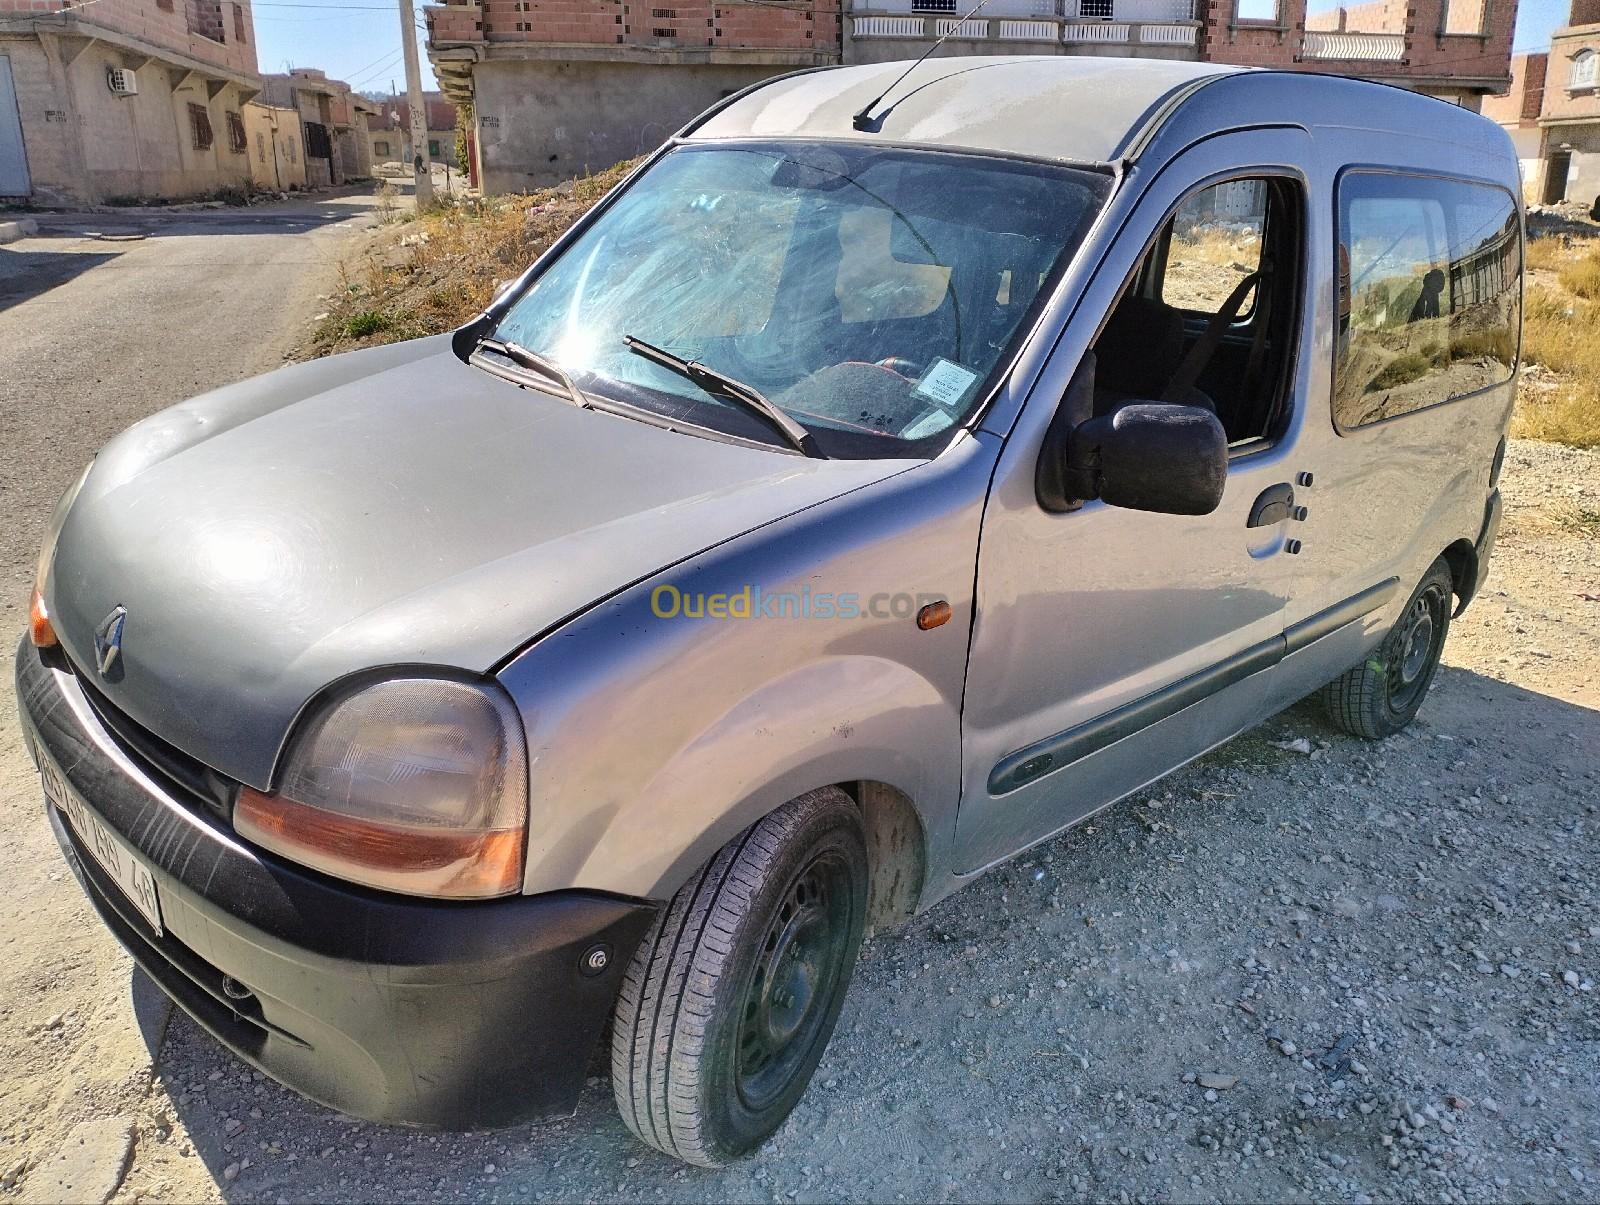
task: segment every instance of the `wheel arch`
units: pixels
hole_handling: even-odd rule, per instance
[[[870,874],[867,922],[869,934],[899,926],[915,914],[926,890],[932,857],[929,818],[907,789],[880,777],[833,777],[821,775],[807,778],[784,777],[756,793],[708,827],[663,875],[651,898],[668,898],[720,849],[789,801],[820,787],[838,789],[848,796],[861,812],[868,851]]]
[[[1440,554],[1450,568],[1453,584],[1453,591],[1458,600],[1452,616],[1458,616],[1464,611],[1476,592],[1480,571],[1478,551],[1470,540],[1457,539]]]
[[[862,812],[868,850],[870,873],[867,925],[869,934],[898,926],[914,916],[926,885],[929,861],[926,828],[921,814],[909,795],[889,783],[870,779],[834,784],[851,796]]]

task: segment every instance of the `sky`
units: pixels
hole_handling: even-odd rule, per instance
[[[258,67],[264,73],[284,72],[287,66],[321,68],[332,78],[345,80],[359,91],[387,91],[391,81],[402,94],[405,89],[398,5],[377,0],[252,0]],[[438,87],[425,52],[426,34],[422,27],[421,0],[414,0],[419,57],[425,90]]]
[[[287,65],[320,68],[333,78],[346,80],[359,91],[388,90],[391,80],[402,93],[405,87],[397,5],[374,0],[255,0],[253,5],[259,67],[264,72],[283,72]],[[1547,48],[1552,30],[1565,22],[1569,0],[1520,0],[1514,47],[1517,53]],[[437,87],[423,47],[426,35],[419,29],[419,52],[424,89]],[[417,22],[421,24],[421,0],[417,0]],[[1331,7],[1324,2],[1313,7]]]

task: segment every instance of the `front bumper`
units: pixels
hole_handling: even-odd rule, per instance
[[[474,903],[433,902],[393,896],[338,882],[246,845],[217,817],[179,797],[100,721],[69,666],[23,642],[15,661],[19,710],[30,753],[45,749],[73,787],[142,857],[155,876],[165,932],[158,936],[86,850],[55,807],[46,803],[50,821],[71,867],[105,923],[145,971],[199,1024],[246,1061],[307,1096],[349,1114],[377,1121],[469,1129],[572,1112],[629,959],[656,911],[651,903],[576,891]],[[598,947],[607,953],[597,974],[587,958]]]

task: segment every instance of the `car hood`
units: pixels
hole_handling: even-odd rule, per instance
[[[534,389],[523,389],[460,362],[441,337],[291,368],[184,403],[135,426],[105,448],[66,520],[51,573],[48,602],[66,653],[98,690],[135,721],[212,768],[264,790],[297,713],[330,682],[372,667],[422,665],[486,672],[527,642],[619,589],[752,528],[905,469],[907,461],[821,461],[701,438],[578,408]],[[125,608],[120,656],[107,674],[98,673],[94,633],[117,607]]]

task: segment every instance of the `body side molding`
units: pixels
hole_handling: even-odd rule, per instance
[[[1400,582],[1392,577],[1286,629],[1283,634],[1251,646],[1200,671],[1077,726],[1009,754],[992,768],[987,785],[991,795],[1002,796],[1167,718],[1240,681],[1279,663],[1284,657],[1379,609],[1392,597]]]

